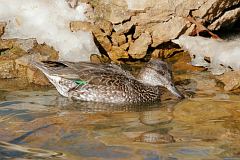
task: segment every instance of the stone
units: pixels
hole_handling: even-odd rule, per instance
[[[218,76],[216,76],[217,79],[224,83],[225,87],[224,85],[224,90],[227,91],[235,90],[236,89],[240,87],[240,71],[232,71],[230,72],[226,72],[222,75]]]
[[[111,41],[109,40],[107,36],[99,35],[95,35],[96,40],[97,40],[103,49],[107,52],[111,51],[112,47]]]
[[[45,75],[35,68],[31,66],[30,60],[34,60],[39,61],[53,60],[57,60],[58,58],[58,52],[53,49],[53,48],[46,45],[47,44],[38,45],[35,39],[13,39],[11,40],[1,40],[0,43],[0,49],[5,49],[5,50],[0,57],[0,78],[9,79],[9,78],[14,79],[18,79],[22,84],[26,84],[33,83],[43,85],[48,85],[50,84],[46,78]]]
[[[231,8],[235,9],[235,6],[239,5],[240,1],[238,0],[230,0],[226,1],[218,0],[209,0],[207,1],[205,0],[205,3],[202,3],[200,7],[196,10],[192,11],[192,16],[194,17],[198,17],[204,20],[204,21],[208,21],[210,24],[214,21],[213,20],[217,19],[222,15],[229,9],[229,10],[233,10]],[[192,2],[194,2],[193,0]]]
[[[110,60],[106,55],[102,54],[101,56],[96,54],[92,54],[90,57],[91,62],[94,63],[99,63],[97,64],[102,63],[110,63]]]
[[[145,27],[141,25],[142,26],[137,26],[135,27],[135,31],[133,35],[134,40],[135,39],[139,37],[146,29],[146,27]]]
[[[169,21],[165,23],[160,23],[152,27],[150,30],[152,30],[152,41],[153,39],[152,47],[155,47],[165,42],[167,42],[178,37],[183,31],[187,30],[187,23],[188,23],[186,19],[179,17],[178,18],[174,18]]]
[[[124,59],[129,58],[128,53],[121,48],[116,46],[113,46],[110,52],[108,52],[108,54],[111,60],[116,61],[118,61],[120,59]]]
[[[76,32],[80,30],[85,31],[91,32],[95,29],[93,29],[94,27],[90,22],[82,21],[73,21],[71,22],[70,23],[70,29],[72,32]]]
[[[29,83],[31,83],[44,86],[46,85],[50,85],[51,84],[45,75],[40,71],[36,69],[28,68],[27,68],[26,72],[28,76],[27,77]]]
[[[15,78],[17,73],[16,72],[14,69],[14,60],[0,60],[0,78],[5,78],[3,79],[10,78]]]
[[[101,29],[103,30],[106,35],[110,36],[112,32],[113,28],[113,27],[112,23],[108,21],[103,19],[100,19],[96,21],[95,24],[96,25]]]
[[[114,25],[113,26],[114,30],[119,34],[123,34],[129,32],[132,27],[133,27],[134,23],[132,21],[128,21],[126,22],[122,24],[122,23]]]
[[[221,28],[227,28],[227,27],[232,25],[230,24],[233,24],[238,20],[237,17],[240,17],[240,8],[236,8],[236,9],[225,12],[221,17],[216,20],[211,24],[208,27],[208,29],[213,30],[217,30]]]
[[[124,21],[129,20],[133,13],[129,12],[127,8],[127,4],[124,0],[120,0],[116,1],[116,0],[107,1],[101,0],[100,0],[93,2],[95,1],[90,2],[94,9],[94,12],[96,16],[95,18],[98,19],[98,18],[102,18],[109,21],[113,24],[118,24],[123,22]]]
[[[129,47],[129,43],[124,43],[126,44],[123,44],[119,47],[122,48],[123,50],[127,50]]]
[[[150,34],[146,33],[144,33],[136,40],[135,40],[133,44],[129,46],[129,51],[128,51],[132,58],[134,58],[138,59],[142,58],[146,55],[148,47],[151,43],[151,38]]]
[[[33,38],[29,39],[16,39],[15,43],[22,49],[27,52],[31,49],[36,45],[37,45],[37,40]]]
[[[124,44],[125,42],[126,44],[126,38],[124,34],[120,34],[120,35],[115,32],[114,32],[111,37],[112,38],[111,41],[112,39],[112,44],[116,46],[120,46]]]

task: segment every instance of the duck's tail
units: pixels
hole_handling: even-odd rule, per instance
[[[46,67],[44,63],[33,60],[31,60],[30,64],[37,68],[38,69],[42,72],[47,76],[50,76],[51,74],[51,72],[47,66]]]

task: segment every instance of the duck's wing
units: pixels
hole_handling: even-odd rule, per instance
[[[68,62],[64,61],[60,63],[62,63],[72,69],[81,74],[82,73],[86,71],[96,72],[96,73],[100,72],[101,73],[116,74],[121,74],[129,78],[136,78],[128,71],[123,70],[121,67],[115,64],[99,64],[87,62],[78,62],[80,63]]]
[[[127,83],[129,79],[134,79],[134,78],[130,73],[123,70],[118,66],[114,64],[96,64],[88,62],[78,62],[80,63],[53,61],[46,61],[42,62],[34,62],[33,64],[38,68],[44,73],[47,75],[56,76],[75,81],[76,83],[83,84],[99,85],[106,86],[116,86],[127,85],[124,83]]]

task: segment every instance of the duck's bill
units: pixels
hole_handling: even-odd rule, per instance
[[[180,99],[186,98],[184,96],[175,86],[171,85],[170,87],[167,87],[170,92]]]

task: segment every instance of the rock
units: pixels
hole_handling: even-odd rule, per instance
[[[108,53],[109,56],[111,60],[116,61],[118,61],[118,59],[123,58],[124,59],[129,58],[128,53],[121,48],[116,46],[113,46],[111,51],[109,52]]]
[[[187,28],[187,23],[188,23],[184,18],[180,18],[180,17],[178,18],[174,18],[169,21],[165,23],[160,23],[152,27],[150,30],[152,30],[152,41],[153,39],[152,47],[155,47],[164,42],[171,41],[169,40],[177,38],[182,32],[184,32]]]
[[[135,39],[139,37],[144,31],[146,28],[147,27],[141,26],[137,26],[136,25],[135,30],[133,37]]]
[[[96,21],[95,24],[96,25],[103,30],[106,35],[110,36],[112,32],[113,28],[113,27],[112,23],[108,21],[103,19],[100,19]]]
[[[0,60],[0,78],[5,78],[3,79],[8,78],[15,78],[16,76],[16,71],[14,69],[14,61],[12,60]]]
[[[90,2],[94,9],[94,12],[96,16],[96,20],[98,18],[102,18],[109,21],[113,24],[118,24],[123,22],[124,21],[129,20],[133,13],[129,12],[127,8],[127,4],[124,0],[120,0],[116,1],[116,0],[107,1],[101,0],[96,0],[98,1],[93,2],[95,1]]]
[[[206,69],[202,67],[198,67],[191,65],[191,56],[190,58],[189,54],[183,52],[182,54],[178,54],[178,57],[175,59],[177,59],[176,64],[175,62],[172,66],[174,71],[180,71],[178,70],[187,71],[201,71],[206,70]]]
[[[70,22],[70,29],[72,32],[76,32],[80,30],[85,31],[92,32],[94,30],[94,26],[89,22],[83,21],[74,21]]]
[[[109,40],[107,36],[98,35],[94,37],[96,38],[96,39],[103,49],[107,52],[111,51],[112,47],[111,41]]]
[[[122,23],[114,25],[113,26],[114,30],[119,34],[123,34],[129,32],[132,27],[133,27],[134,23],[132,21],[128,21],[128,22],[122,24]]]
[[[92,54],[90,58],[91,62],[96,63],[110,63],[111,60],[109,58],[103,54],[101,56],[96,54]]]
[[[57,60],[58,58],[58,52],[53,49],[45,44],[39,46],[35,40],[36,39],[28,39],[24,40],[20,39],[15,39],[11,40],[4,40],[0,42],[0,49],[4,48],[7,51],[4,51],[0,57],[0,78],[12,78],[10,79],[16,78],[23,83],[34,83],[44,85],[50,84],[49,83],[45,76],[39,71],[31,66],[30,61],[33,59],[38,61],[49,60]]]
[[[143,33],[137,40],[136,39],[132,45],[130,45],[129,50],[129,55],[133,56],[131,57],[134,58],[139,59],[144,57],[146,55],[148,47],[151,43],[152,42],[151,40],[151,36],[147,33]]]
[[[232,25],[230,24],[234,24],[237,20],[236,16],[237,17],[240,17],[240,8],[236,8],[236,9],[225,12],[221,17],[216,20],[211,24],[208,27],[208,29],[213,30],[217,30],[221,28],[227,28],[227,27]]]
[[[120,35],[115,32],[113,33],[111,39],[112,37],[112,41],[113,45],[118,46],[120,46],[124,44],[125,42],[126,44],[126,39],[125,35],[121,34]]]
[[[198,17],[202,19],[206,22],[207,20],[210,24],[215,20],[216,20],[227,11],[229,10],[229,11],[235,8],[239,8],[236,6],[239,5],[240,1],[238,0],[230,0],[226,1],[218,0],[208,0],[201,4],[201,8],[200,6],[197,10],[192,11],[193,18],[194,17]],[[193,0],[192,2],[194,2]]]
[[[46,79],[46,75],[45,77],[42,72],[36,69],[28,68],[27,68],[26,72],[28,76],[27,79],[29,83],[31,83],[44,86],[45,85],[49,85],[51,84],[47,78]]]
[[[222,75],[218,76],[216,76],[216,78],[225,84],[224,89],[226,91],[230,91],[236,89],[240,87],[240,71],[232,71],[230,72],[226,72]]]
[[[15,43],[22,49],[27,52],[28,51],[34,47],[34,46],[38,44],[37,43],[36,39],[32,38],[30,39],[16,39],[16,42]]]
[[[123,44],[119,47],[122,48],[123,50],[127,50],[129,47],[129,43],[124,43],[126,44]]]
[[[5,28],[7,24],[7,23],[4,22],[0,22],[0,38],[4,33]]]

